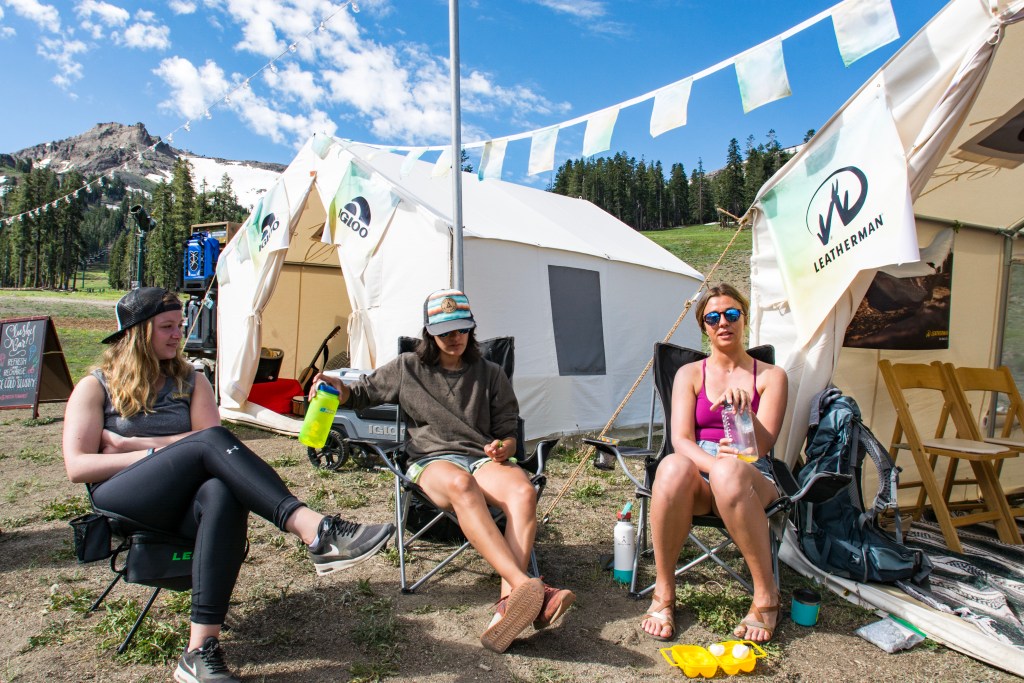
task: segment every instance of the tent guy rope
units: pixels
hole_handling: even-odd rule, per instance
[[[732,237],[693,295],[686,303],[684,308],[662,340],[666,344],[675,333],[679,326],[688,314],[693,304],[708,284],[727,253],[747,223],[747,217],[739,218],[720,208],[716,208],[719,213],[736,221],[737,228]],[[550,520],[550,515],[590,460],[595,450],[592,446],[588,446],[583,452],[580,462],[562,487],[541,518],[543,524],[547,524]],[[646,365],[597,437],[599,439],[604,438],[653,365],[653,356]]]

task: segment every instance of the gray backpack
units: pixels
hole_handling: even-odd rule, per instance
[[[827,501],[815,503],[801,501],[795,504],[797,532],[802,551],[813,564],[824,571],[861,582],[893,582],[906,579],[918,584],[925,581],[933,566],[923,551],[909,548],[902,543],[902,532],[896,494],[899,471],[885,448],[862,422],[859,408],[854,400],[830,386],[813,399],[805,450],[806,462],[796,476],[801,486],[817,473],[826,472],[852,475],[849,485]],[[861,482],[862,465],[866,454],[870,457],[879,473],[879,487],[871,509],[864,509]],[[889,508],[895,512],[896,531],[895,536],[879,525],[879,515]]]

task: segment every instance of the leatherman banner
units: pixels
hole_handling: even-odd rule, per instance
[[[800,341],[808,340],[859,271],[920,259],[908,185],[905,155],[891,115],[881,93],[856,112],[846,112],[836,133],[826,138],[811,140],[812,148],[784,179],[763,195],[759,202],[778,253],[779,266]]]
[[[329,230],[325,230],[322,240],[340,245],[340,256],[343,267],[357,276],[363,272],[370,257],[380,241],[400,200],[387,181],[374,174],[361,170],[354,162],[350,162],[327,212]]]

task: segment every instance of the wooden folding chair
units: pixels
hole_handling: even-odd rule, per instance
[[[1016,452],[965,436],[970,433],[962,410],[946,378],[941,363],[925,364],[896,364],[884,359],[879,361],[879,368],[896,411],[897,419],[889,453],[895,462],[900,450],[910,450],[921,478],[916,482],[901,482],[899,488],[920,488],[913,518],[919,519],[927,500],[930,504],[950,550],[960,553],[964,551],[955,530],[959,527],[992,520],[1001,541],[1021,545],[1021,538],[999,483],[994,464],[998,460],[1014,456]],[[934,474],[939,456],[953,460],[965,460],[970,464],[980,491],[981,511],[955,517],[950,516],[949,491],[952,479],[947,473],[947,486],[940,488]],[[905,392],[919,390],[937,392],[946,408],[932,438],[924,438],[914,417]],[[944,437],[946,422],[949,416],[953,417],[959,437]]]
[[[948,383],[963,415],[964,427],[969,433],[968,438],[987,442],[1020,455],[1024,450],[1024,437],[1012,438],[1015,428],[1024,429],[1024,403],[1009,368],[1002,366],[998,368],[957,367],[950,363],[944,363],[943,368]],[[979,413],[972,406],[968,396],[981,393],[977,405],[984,406],[991,399],[991,405],[996,405],[999,394],[1005,395],[1009,403],[1000,436],[988,436],[986,426],[978,420]],[[1024,507],[1010,508],[1012,517],[1024,517]],[[1004,459],[995,462],[995,475],[1000,476]],[[975,483],[971,480],[956,479],[954,484]],[[948,406],[943,410],[948,412]]]

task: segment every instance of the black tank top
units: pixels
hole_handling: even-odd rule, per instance
[[[95,370],[91,373],[101,384],[105,392],[104,407],[104,428],[125,437],[144,436],[163,436],[179,434],[192,430],[190,411],[191,398],[195,381],[195,371],[191,373],[185,383],[184,392],[177,391],[176,382],[168,378],[158,393],[152,413],[140,412],[128,418],[122,417],[114,408],[111,401],[109,388],[101,371]]]

